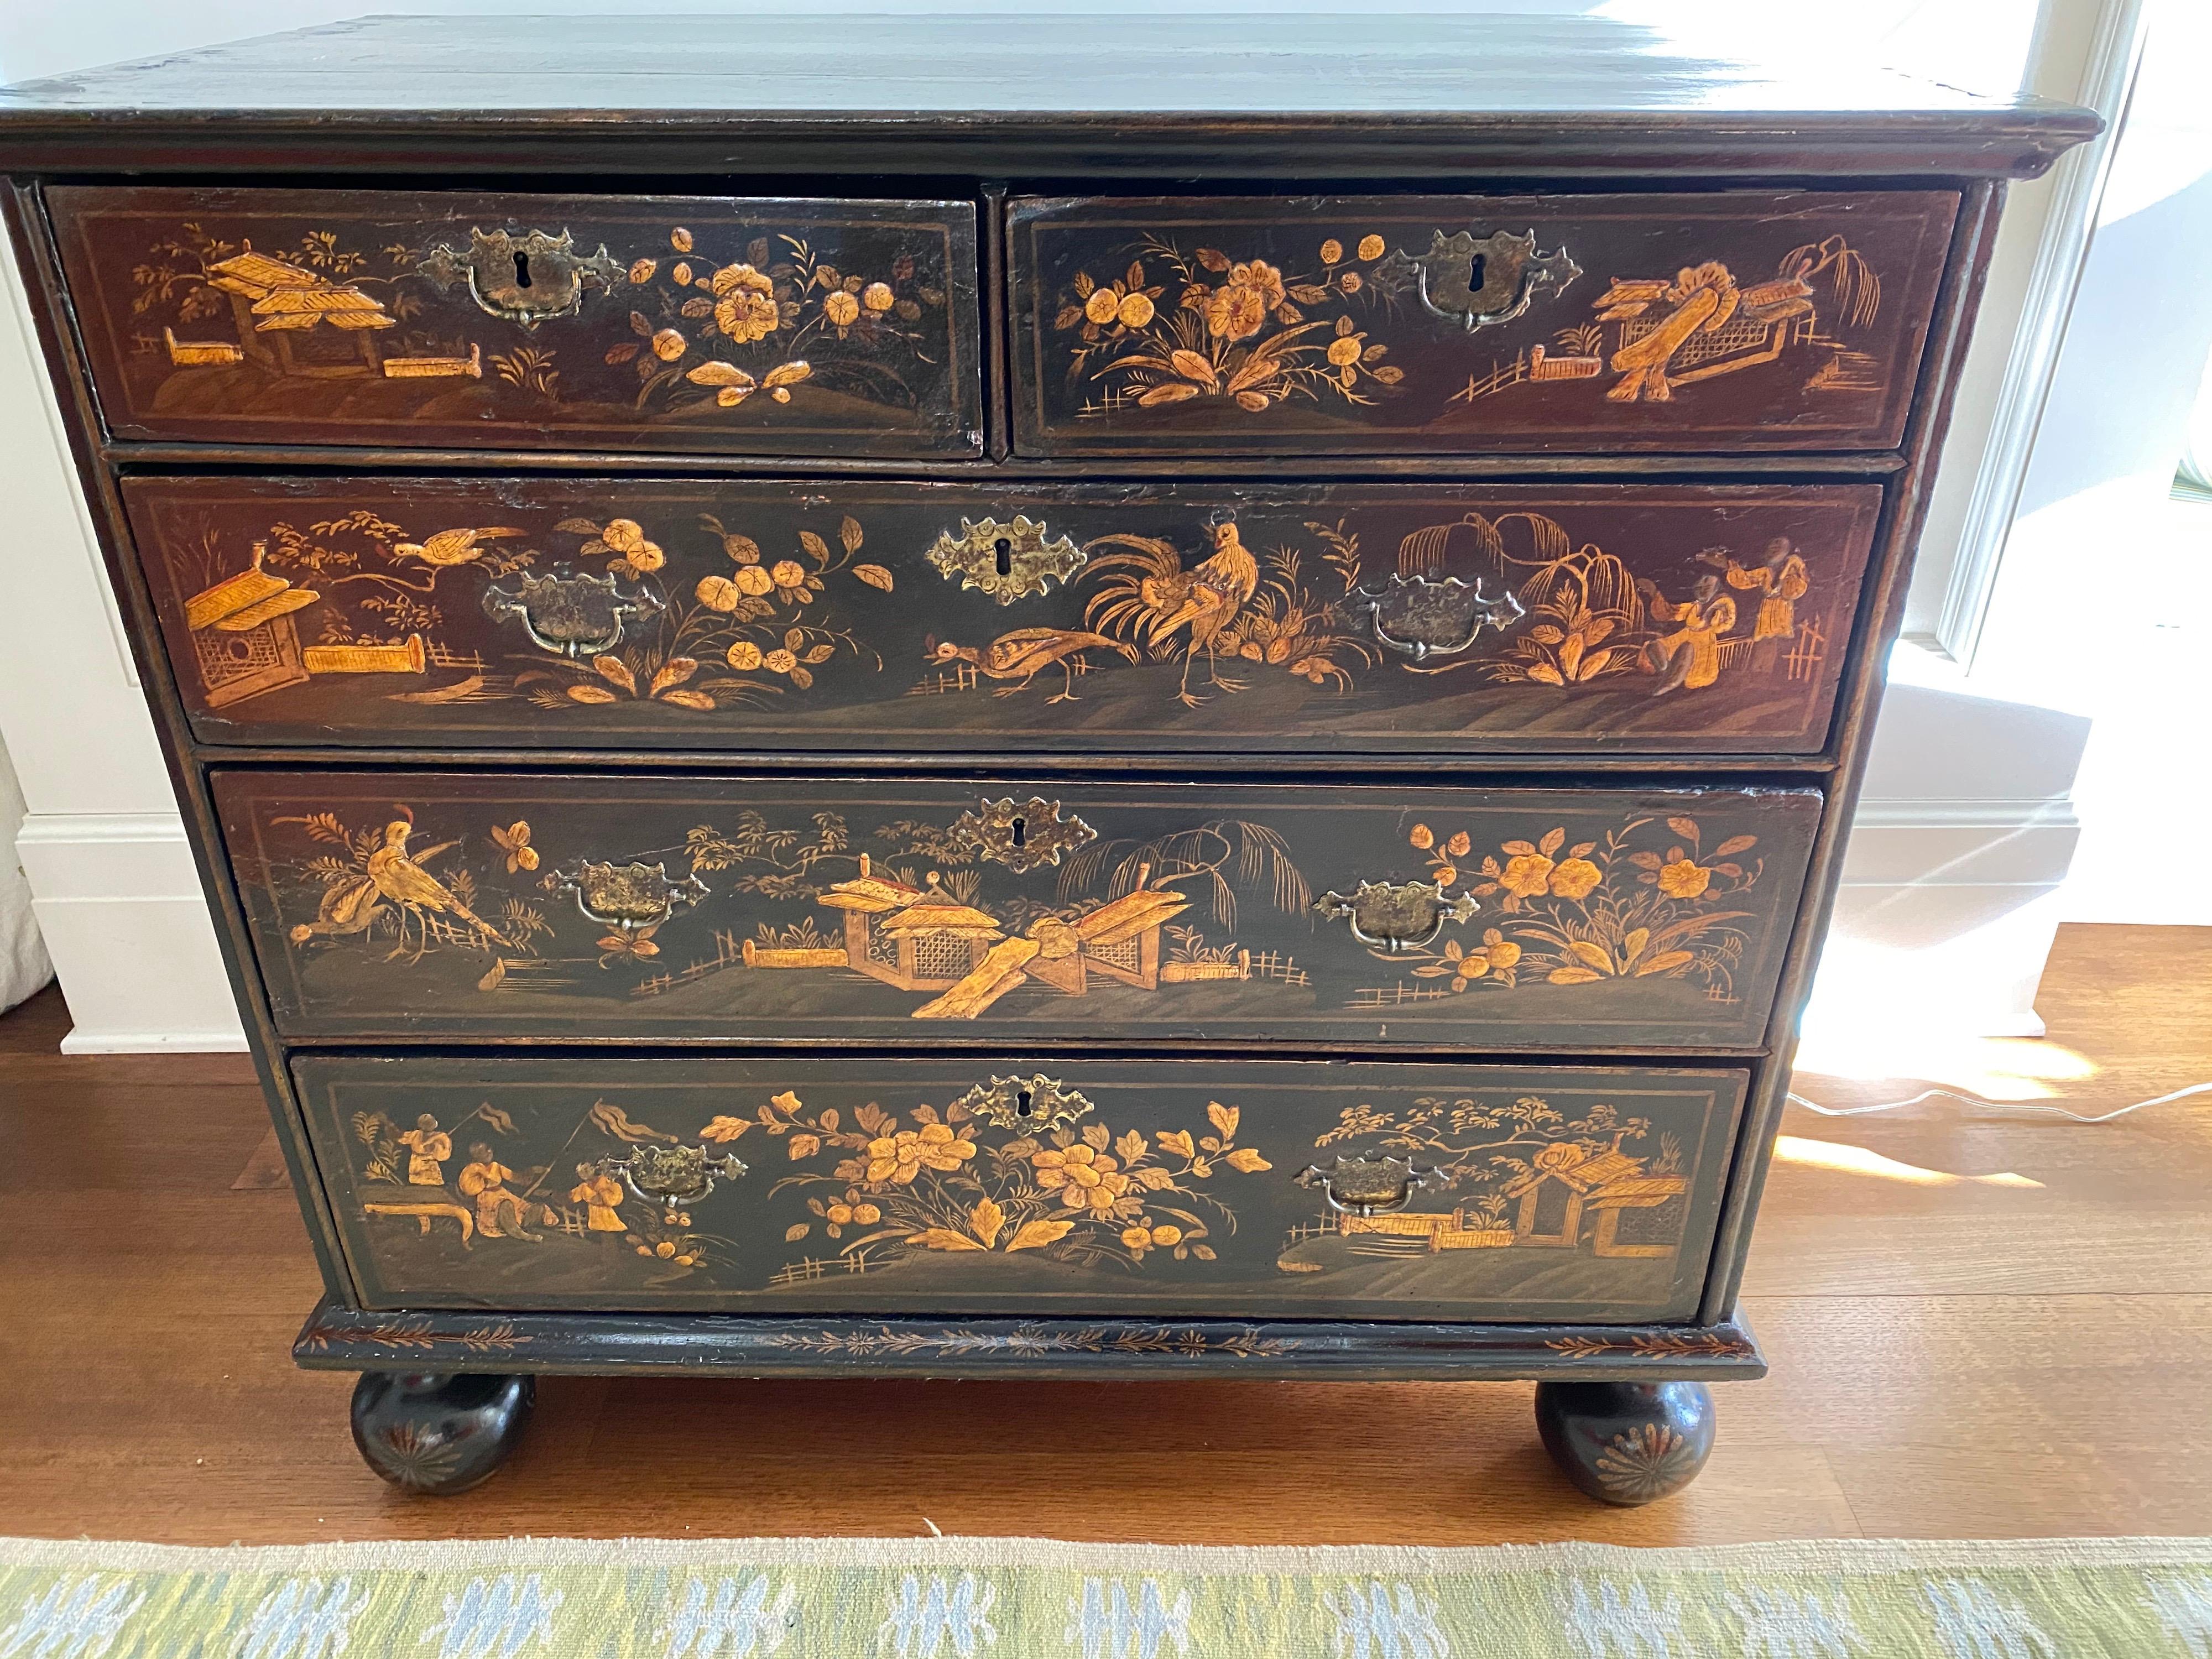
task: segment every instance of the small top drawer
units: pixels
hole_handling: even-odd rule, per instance
[[[1836,450],[1892,448],[1901,441],[1959,199],[1951,192],[1725,191],[1691,194],[1017,200],[1009,209],[1016,320],[1018,448],[1027,455]]]
[[[122,439],[507,448],[605,447],[719,453],[969,455],[980,451],[974,205],[956,203],[83,186],[53,188],[47,196],[65,276],[108,430]]]

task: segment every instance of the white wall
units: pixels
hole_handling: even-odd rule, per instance
[[[11,275],[0,324],[0,443],[17,533],[0,544],[0,599],[15,616],[38,617],[0,658],[0,732],[13,750],[30,807],[20,845],[76,1022],[73,1048],[236,1046],[241,1040],[176,812],[28,342],[27,321]],[[2045,764],[2053,728],[2031,717],[2010,728],[1978,711],[1972,720],[1993,753],[2024,750],[2021,771],[1962,788],[1960,773],[1893,732],[1942,729],[1934,705],[1900,702],[1878,737],[1876,771],[1847,872],[1844,955],[1882,964],[1853,994],[1898,982],[1888,956],[1901,941],[1935,934],[2008,959],[2012,977],[1991,1010],[1960,1017],[2017,1027],[2039,953],[2009,933],[2001,942],[1967,919],[2026,908],[2017,900],[2055,886],[2073,842],[2064,784]],[[1700,15],[1670,0],[1532,0],[1517,4],[1442,4],[1392,0],[1392,9],[1581,13],[1710,29],[1722,49],[1866,58],[1955,83],[2015,85],[2039,38],[2045,87],[2072,92],[2103,0],[1865,0],[1849,8],[1768,7],[1750,28],[1740,8]],[[191,8],[134,0],[0,3],[0,81],[21,79],[357,15],[360,0],[212,0]],[[1994,284],[1996,322],[1969,368],[1969,392],[1988,401],[2002,375],[2007,293],[2014,308],[2040,235],[2039,191],[2030,186],[2008,223]],[[519,13],[605,11],[606,0],[409,0],[410,11]],[[933,6],[922,0],[830,0],[830,3],[750,5],[744,10],[1037,10],[1012,0]],[[1970,486],[1980,445],[1971,406],[1948,458],[1948,493]],[[1218,10],[1342,10],[1312,0],[1207,0]],[[1940,537],[1923,553],[1929,575],[1915,586],[1916,611],[1948,576]],[[653,0],[657,14],[728,10],[727,3]],[[1176,0],[1123,0],[1122,13],[1182,9]],[[1964,516],[1949,493],[1936,505],[1939,526]],[[2002,845],[2005,858],[1974,856],[1976,844]]]

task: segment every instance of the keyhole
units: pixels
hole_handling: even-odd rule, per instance
[[[1026,839],[1026,822],[1024,817],[1018,817],[1012,821],[1011,828],[1012,843],[1014,848],[1018,848],[1024,847]]]
[[[1471,265],[1468,286],[1472,291],[1480,293],[1485,286],[1485,270],[1487,255],[1477,254],[1474,258]]]
[[[1033,1115],[1032,1096],[1031,1091],[1026,1089],[1021,1089],[1018,1094],[1016,1113],[1018,1116],[1026,1118]]]
[[[526,252],[518,252],[513,255],[517,287],[526,289],[532,286],[532,281],[529,268],[529,257]]]
[[[1000,577],[1011,574],[1012,544],[1008,538],[998,538],[994,544],[996,572]]]

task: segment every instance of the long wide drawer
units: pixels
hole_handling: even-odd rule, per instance
[[[1125,786],[994,777],[975,782],[217,770],[214,793],[276,1019],[294,1036],[505,1036],[742,1042],[987,1042],[1022,1030],[1110,1042],[1243,1040],[1284,1045],[1627,1051],[1755,1046],[1762,1041],[1821,802],[1814,789],[1492,789],[1210,784]]]
[[[584,445],[671,452],[967,455],[980,452],[975,215],[972,203],[99,186],[55,186],[46,196],[68,285],[107,429],[121,439],[538,449]]]
[[[986,752],[1219,750],[1315,752],[1808,753],[1824,744],[1881,495],[1876,486],[990,486],[857,482],[688,483],[607,478],[144,478],[125,484],[137,545],[197,734],[210,742],[799,749],[931,744]]]
[[[1616,1322],[1688,1316],[1701,1288],[1747,1077],[1743,1071],[1195,1060],[1152,1062],[507,1058],[300,1058],[293,1064],[319,1166],[368,1307],[1146,1315]]]
[[[1692,194],[1019,199],[1008,209],[1016,331],[1017,447],[1025,454],[1886,449],[1901,440],[1957,209],[1955,192],[1739,191]]]

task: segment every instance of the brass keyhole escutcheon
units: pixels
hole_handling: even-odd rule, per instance
[[[490,315],[532,328],[550,319],[576,314],[588,290],[611,291],[625,272],[602,245],[588,256],[578,251],[571,232],[488,230],[471,227],[466,248],[447,244],[430,248],[416,270],[441,290],[463,283],[475,303]]]

